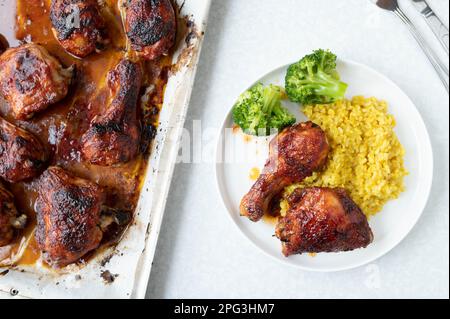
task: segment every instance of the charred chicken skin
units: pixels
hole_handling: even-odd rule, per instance
[[[63,48],[69,53],[79,58],[83,58],[97,50],[101,50],[106,43],[105,28],[105,23],[103,18],[100,13],[100,9],[97,0],[52,0],[51,6],[50,17],[53,28],[53,32]]]
[[[284,256],[306,253],[339,252],[354,250],[367,247],[373,240],[373,235],[366,217],[359,207],[352,200],[344,189],[316,188],[298,189],[288,198],[290,208],[285,217],[280,219],[276,229],[276,235],[282,242]]]
[[[122,4],[125,12],[125,30],[131,44],[131,48],[136,51],[142,56],[147,59],[152,60],[156,59],[165,54],[172,48],[175,42],[177,25],[175,12],[172,4],[170,0],[122,0]]]
[[[142,72],[139,65],[128,60],[123,59],[108,75],[108,83],[111,93],[111,103],[105,113],[94,117],[87,132],[82,137],[82,152],[84,159],[93,164],[103,166],[110,166],[122,163],[126,163],[135,158],[138,152],[141,130],[139,122],[137,118],[137,104],[142,81]]]
[[[97,248],[101,241],[103,234],[99,226],[100,220],[100,212],[104,197],[103,191],[97,184],[74,176],[59,167],[51,167],[40,176],[38,189],[39,193],[36,203],[37,221],[36,240],[46,261],[54,267],[63,267],[77,261],[87,253]]]
[[[0,56],[0,92],[9,104],[14,113],[16,118],[21,120],[31,118],[35,112],[42,111],[50,105],[62,100],[67,95],[73,72],[69,69],[64,69],[58,60],[51,56],[44,47],[34,44],[26,44],[15,48],[8,49],[4,54]]]
[[[7,47],[8,47],[6,39],[0,34],[0,56],[5,50],[6,52]]]
[[[43,145],[34,135],[23,129],[10,123],[4,119],[0,117],[0,177],[11,183],[15,183],[36,177],[44,168],[47,158],[46,151]]]
[[[14,203],[14,199],[12,194],[4,188],[2,184],[0,184],[0,247],[5,246],[11,243],[14,237],[15,230],[24,228],[27,220],[26,216],[24,215],[19,216]]]
[[[252,221],[257,222],[268,212],[272,199],[279,194],[286,187],[292,184],[301,182],[307,177],[311,176],[313,172],[322,168],[326,162],[330,148],[325,134],[321,128],[311,122],[306,122],[295,125],[286,129],[271,141],[270,148],[269,158],[261,175],[248,193],[241,201],[240,210],[241,215],[247,217]]]

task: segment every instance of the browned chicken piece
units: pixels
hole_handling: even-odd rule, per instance
[[[31,133],[17,126],[12,124],[0,117],[0,177],[11,183],[15,183],[36,177],[44,168],[47,158],[46,150],[41,142]]]
[[[59,61],[49,54],[45,48],[39,45],[33,44],[26,44],[15,48],[8,49],[4,54],[0,56],[0,92],[9,103],[14,113],[16,118],[21,120],[31,118],[34,114],[61,100],[67,95],[72,76],[72,70],[63,68]]]
[[[0,55],[4,52],[5,52],[8,47],[8,44],[6,40],[3,35],[0,34]]]
[[[175,12],[172,4],[170,0],[122,0],[122,4],[125,12],[125,30],[131,44],[131,48],[139,53],[138,54],[149,60],[154,60],[167,53],[175,44],[177,25]]]
[[[104,200],[103,190],[95,183],[76,177],[59,167],[51,167],[41,175],[38,185],[38,197],[36,203],[37,221],[36,240],[47,263],[54,267],[63,267],[77,261],[89,252],[97,248],[101,241],[103,234],[99,226],[101,206]]]
[[[63,48],[69,53],[79,58],[83,58],[96,51],[102,50],[107,42],[107,38],[105,30],[105,21],[101,15],[99,6],[97,0],[52,0],[51,6],[50,17],[53,28],[53,32]]]
[[[321,128],[311,122],[297,124],[284,130],[270,142],[269,158],[262,173],[247,195],[241,200],[240,211],[241,215],[247,217],[252,221],[257,222],[268,212],[271,201],[276,196],[288,186],[295,183],[299,183],[307,177],[311,176],[313,172],[322,168],[326,162],[330,148],[325,134]]]
[[[12,194],[4,188],[2,184],[0,184],[0,247],[10,244],[14,237],[15,230],[24,228],[26,223],[27,217],[24,215],[19,216],[14,203],[14,199]]]
[[[359,207],[352,200],[344,189],[316,188],[298,189],[288,198],[289,209],[285,217],[280,219],[276,229],[276,235],[282,242],[284,256],[307,253],[338,252],[349,251],[366,247],[373,242],[373,235],[366,217]]]
[[[123,59],[108,75],[108,83],[111,93],[111,103],[105,113],[94,117],[87,132],[82,137],[82,150],[83,158],[92,164],[103,166],[110,166],[128,162],[137,156],[139,145],[141,129],[137,116],[137,104],[142,81],[142,72],[139,65],[128,60]]]

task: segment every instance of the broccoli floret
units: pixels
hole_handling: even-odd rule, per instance
[[[233,108],[233,118],[235,123],[247,134],[261,136],[266,136],[272,134],[274,129],[280,131],[286,127],[292,125],[296,122],[296,118],[286,109],[282,107],[281,102],[285,95],[283,88],[273,85],[265,87],[262,83],[258,83],[240,96]]]
[[[336,55],[327,50],[320,49],[315,51],[311,54],[306,56],[297,63],[291,65],[288,69],[286,77],[286,93],[291,101],[304,104],[327,104],[344,98],[348,85],[340,80],[340,77],[336,69]]]

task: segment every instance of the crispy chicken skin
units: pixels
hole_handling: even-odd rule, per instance
[[[36,240],[47,263],[54,267],[62,267],[75,262],[89,252],[97,248],[101,241],[103,234],[99,226],[101,206],[104,200],[104,192],[97,184],[74,176],[59,167],[51,167],[40,176],[38,187],[38,197],[36,203],[37,221]]]
[[[138,152],[141,130],[139,122],[137,118],[137,106],[142,80],[142,72],[139,65],[128,60],[124,59],[108,75],[108,83],[111,93],[111,103],[105,113],[94,117],[87,132],[82,137],[82,150],[83,158],[92,164],[103,166],[110,166],[122,163],[126,163],[135,158]]]
[[[8,46],[7,42],[3,35],[0,34],[0,55],[4,52],[5,52]]]
[[[276,196],[287,186],[300,182],[307,177],[311,176],[314,171],[321,169],[326,162],[330,148],[325,134],[321,128],[311,122],[300,123],[286,129],[271,141],[270,146],[269,158],[261,175],[248,193],[241,201],[240,210],[241,215],[247,217],[252,221],[257,222],[268,212],[271,201]]]
[[[290,208],[285,217],[280,219],[276,229],[276,235],[282,242],[282,251],[285,256],[306,253],[338,252],[349,251],[367,247],[374,239],[366,217],[359,207],[352,200],[344,189],[316,188],[298,189],[288,198]]]
[[[9,103],[14,113],[16,118],[22,120],[30,118],[37,112],[44,110],[50,105],[62,100],[67,95],[73,72],[69,69],[64,69],[58,60],[51,56],[45,48],[39,45],[33,44],[26,44],[15,48],[8,49],[4,54],[0,56],[0,92]]]
[[[44,168],[47,158],[46,150],[40,141],[31,133],[17,126],[12,124],[0,117],[0,177],[11,183],[15,183],[33,178],[40,174]]]
[[[175,42],[177,25],[175,12],[172,4],[170,0],[121,0],[125,11],[125,30],[131,45],[132,49],[138,52],[138,54],[149,60],[154,60],[167,53],[173,46]]]
[[[24,228],[26,221],[26,215],[19,216],[14,203],[14,199],[12,194],[4,188],[4,187],[0,182],[0,247],[10,244],[14,237],[14,233],[16,229]]]
[[[106,43],[105,26],[105,22],[100,13],[100,9],[97,0],[52,0],[50,14],[50,18],[55,36],[58,40],[63,48],[69,53],[79,58],[83,58],[97,50],[101,50]]]

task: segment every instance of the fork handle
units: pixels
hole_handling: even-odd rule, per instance
[[[403,12],[399,7],[394,12],[409,28],[412,34],[415,38],[419,44],[433,66],[438,74],[448,93],[449,91],[449,73],[448,69],[440,60],[436,54],[430,46],[426,42],[423,37],[407,16]]]
[[[449,55],[449,31],[448,29],[443,23],[438,16],[434,13],[432,9],[427,5],[423,11],[421,13],[424,18],[431,29],[438,39],[448,55]]]

